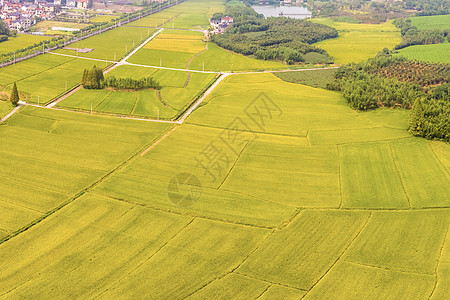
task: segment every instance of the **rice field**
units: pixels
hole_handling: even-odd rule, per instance
[[[124,56],[143,41],[153,34],[155,30],[148,28],[137,28],[121,26],[78,42],[71,44],[69,48],[86,48],[95,49],[91,52],[85,53],[78,53],[78,56],[83,57],[93,58],[111,61],[117,61]],[[72,55],[77,55],[76,51],[64,49],[54,50],[57,53]]]
[[[408,18],[411,20],[411,25],[416,27],[420,30],[441,30],[450,29],[450,15],[437,15],[435,16],[428,16],[412,17]]]
[[[332,21],[331,19],[312,19],[312,21],[333,27],[337,29],[339,33],[339,38],[326,40],[315,44],[314,45],[324,49],[335,59],[335,63],[340,64],[345,64],[353,62],[359,62],[375,56],[375,54],[383,50],[383,48],[393,49],[396,45],[400,43],[400,32],[390,21],[380,24],[359,24],[339,22]]]
[[[58,104],[62,110],[25,106],[0,126],[0,296],[4,298],[66,298],[277,299],[426,299],[447,299],[450,278],[450,144],[412,137],[407,131],[409,111],[398,109],[382,109],[366,112],[352,111],[340,94],[319,88],[284,81],[271,73],[228,75],[182,125],[124,119],[117,115],[172,119],[209,85],[216,75],[121,65],[107,75],[137,78],[153,76],[163,87],[159,95],[155,90],[125,91],[81,89]],[[44,101],[65,90],[60,86],[79,82],[82,70],[97,62],[46,54],[0,70],[0,83],[6,90],[14,81],[31,103],[41,94]],[[192,61],[191,67],[203,66],[196,59],[209,52],[206,67],[223,71],[269,67],[262,62],[225,54],[213,46]],[[203,8],[203,16],[212,14],[220,3],[203,0],[190,0],[161,13],[185,13],[186,25],[195,26],[197,17],[189,7]],[[323,78],[301,71],[302,75],[291,80],[319,85]],[[161,40],[180,40],[179,32],[164,30]],[[12,109],[9,103],[0,100],[0,117]],[[197,41],[198,34],[182,34],[185,41]]]
[[[159,91],[150,89],[137,91],[96,90],[82,89],[71,95],[58,104],[57,107],[93,112],[150,118],[154,118],[170,120],[182,113],[185,108],[195,99],[208,84],[214,80],[215,76],[214,74],[189,73],[185,72],[130,66],[125,65],[114,69],[106,76],[115,76],[119,78],[129,78],[138,79],[150,76],[158,81],[163,88]]]
[[[19,49],[25,48],[45,40],[49,40],[51,38],[42,36],[32,35],[19,34],[17,37],[11,37],[6,41],[0,43],[0,55],[12,52]]]
[[[409,59],[424,61],[434,63],[450,63],[450,42],[440,44],[424,45],[420,45],[410,46],[406,48],[399,50],[397,55],[405,56]]]
[[[192,59],[199,53],[206,50],[205,46],[205,42],[202,42],[203,34],[199,32],[189,32],[189,34],[184,34],[184,31],[165,30],[148,43],[130,58],[128,61],[132,63],[153,66],[159,66],[172,68],[187,69]]]

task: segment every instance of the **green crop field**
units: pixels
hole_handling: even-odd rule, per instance
[[[119,17],[120,16],[104,15],[98,15],[93,18],[90,19],[91,24],[92,23],[96,23],[109,22]]]
[[[331,83],[334,78],[335,69],[325,69],[321,70],[320,69],[316,70],[312,70],[291,72],[278,72],[273,74],[285,81],[289,82],[302,84],[318,88],[326,88],[327,83]]]
[[[412,59],[434,63],[450,63],[450,42],[440,44],[424,45],[420,45],[410,46],[406,48],[399,50],[397,55],[401,55],[407,57],[408,59]]]
[[[335,59],[335,63],[343,64],[365,60],[372,57],[377,53],[385,48],[391,49],[395,46],[400,43],[400,31],[390,22],[379,24],[356,24],[352,23],[336,22],[329,19],[312,19],[312,21],[330,26],[336,28],[339,33],[339,37],[334,39],[327,40],[314,44],[319,47],[324,49]]]
[[[125,65],[114,69],[108,75],[125,78],[130,77],[134,79],[138,79],[150,76],[158,81],[163,88],[159,93],[155,90],[129,91],[94,90],[82,89],[71,95],[58,104],[58,107],[88,111],[92,110],[96,112],[154,118],[167,119],[171,119],[178,115],[188,104],[192,102],[195,98],[214,78],[215,74],[190,73],[179,71],[160,70],[151,68],[130,66]]]
[[[411,17],[411,24],[412,26],[416,26],[419,30],[441,30],[450,29],[450,15],[438,15],[436,16],[427,16],[415,17]]]
[[[91,52],[87,53],[79,53],[78,56],[100,59],[109,60],[109,61],[118,60],[135,47],[154,33],[154,29],[146,28],[119,27],[72,44],[68,47],[73,48],[86,48],[95,49]],[[76,51],[70,50],[62,49],[60,50],[56,50],[55,52],[64,54],[77,55]]]
[[[19,34],[17,37],[11,37],[6,41],[0,43],[0,55],[16,51],[14,50],[22,49],[44,40],[48,40],[51,38],[42,36],[32,35]]]
[[[189,34],[184,34],[184,31],[164,30],[163,32],[148,43],[128,60],[131,63],[154,66],[158,66],[184,69],[188,67],[192,59],[199,53],[205,51],[205,44],[202,40],[203,34],[198,32],[189,32]]]
[[[232,52],[219,47],[215,44],[209,41],[208,46],[208,50],[195,57],[190,64],[190,69],[196,70],[215,71],[234,71],[257,70],[263,70],[270,69],[275,70],[288,68],[287,66],[280,62],[259,60],[247,57],[243,55]],[[220,59],[216,58],[220,57]]]
[[[13,109],[13,107],[9,101],[4,101],[8,99],[5,99],[0,101],[0,119],[7,114]]]
[[[21,95],[21,99],[30,102],[43,104],[48,102],[62,93],[76,85],[81,81],[81,77],[85,68],[90,68],[94,65],[100,66],[98,62],[87,60],[72,58],[48,54],[44,54],[17,64],[0,69],[0,84],[7,93],[11,90],[12,83],[16,82]]]
[[[162,90],[90,90],[81,88],[58,103],[56,109],[24,105],[0,126],[0,297],[11,299],[123,298],[142,299],[447,299],[450,286],[450,144],[414,137],[407,131],[410,110],[385,108],[364,112],[352,110],[340,93],[322,89],[335,70],[324,70],[277,73],[263,72],[220,75],[225,76],[183,122],[171,121],[188,108],[219,75],[206,73],[121,64],[104,75],[137,79],[150,76],[161,82]],[[105,62],[47,54],[0,69],[0,118],[14,108],[6,100],[15,81],[23,99],[32,103],[49,101],[80,82],[83,70]],[[220,72],[287,68],[284,64],[256,60],[229,52],[209,43],[208,50],[195,57],[189,67]],[[223,10],[223,1],[189,0],[166,10],[136,21],[141,26],[171,15],[184,27],[196,28],[215,12]],[[197,49],[195,44],[175,41],[200,41],[201,33],[165,30],[149,51],[160,51],[169,64],[185,66]],[[98,52],[86,55],[109,55],[149,28],[122,27],[101,35],[82,42],[97,47]],[[398,33],[390,24],[368,25],[335,23],[343,40],[353,33],[354,43],[364,31],[397,39]],[[340,60],[361,59],[386,43],[381,40],[364,48],[362,42]],[[160,57],[149,57],[139,50],[131,59],[159,65]],[[177,51],[167,51],[176,44]],[[128,116],[144,118],[131,120]]]

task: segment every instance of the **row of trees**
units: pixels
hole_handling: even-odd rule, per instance
[[[91,69],[86,69],[84,70],[81,82],[84,88],[89,89],[102,89],[108,87],[118,89],[128,90],[133,89],[131,90],[150,89],[148,88],[160,90],[162,88],[158,81],[157,81],[151,77],[141,78],[142,79],[122,78],[117,78],[113,76],[104,77],[102,70],[95,66]]]
[[[326,51],[311,45],[312,44],[326,39],[338,37],[338,33],[336,29],[325,25],[313,23],[308,21],[281,17],[264,19],[262,15],[257,14],[253,9],[242,4],[240,5],[235,4],[226,6],[226,14],[234,18],[234,24],[228,28],[224,34],[213,36],[212,41],[223,48],[246,55],[251,55],[259,59],[270,60],[279,60],[291,64],[299,62],[306,62],[304,55],[311,52],[322,54],[322,56],[315,56],[321,58],[321,63],[330,63],[333,61]]]
[[[426,86],[415,83],[396,77],[383,75],[373,71],[381,68],[390,69],[392,65],[397,65],[399,61],[403,62],[409,66],[411,71],[413,67],[422,65],[417,62],[408,63],[401,59],[394,58],[385,54],[381,54],[373,59],[357,64],[352,64],[341,67],[335,74],[335,80],[326,87],[331,90],[340,91],[351,107],[360,110],[365,110],[374,109],[378,107],[402,107],[408,109],[412,108],[412,112],[410,122],[410,130],[414,135],[421,136],[430,139],[436,138],[441,140],[450,141],[450,84],[446,83],[441,83],[436,86]],[[437,69],[442,68],[442,64],[437,64],[430,69]]]

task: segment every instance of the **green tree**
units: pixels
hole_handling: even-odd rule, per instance
[[[424,109],[422,101],[419,97],[414,103],[412,111],[409,122],[409,131],[415,135],[422,135],[423,133],[424,126],[425,122]]]
[[[18,91],[16,83],[14,81],[14,83],[10,97],[10,101],[13,106],[17,106],[19,101],[20,100]]]

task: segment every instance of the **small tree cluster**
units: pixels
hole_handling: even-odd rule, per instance
[[[85,69],[83,73],[81,84],[82,84],[84,88],[89,89],[102,89],[103,87],[103,79],[104,81],[103,71],[95,66],[93,68],[89,70]]]
[[[159,90],[162,88],[158,81],[157,81],[151,77],[143,78],[137,80],[130,78],[117,78],[113,76],[107,76],[103,82],[103,87],[111,87],[119,89],[131,89],[136,90],[150,88]]]

